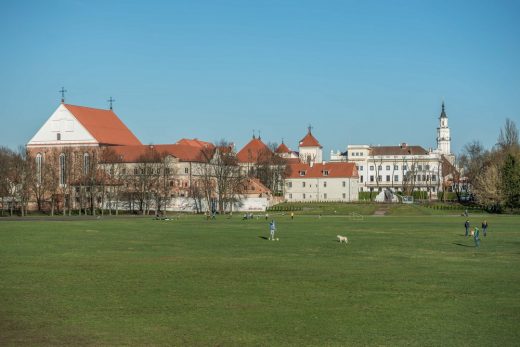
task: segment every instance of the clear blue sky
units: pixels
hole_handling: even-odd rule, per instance
[[[0,145],[15,147],[28,141],[60,103],[59,88],[65,86],[67,103],[106,109],[108,96],[116,98],[115,111],[143,143],[172,143],[185,136],[212,141],[224,138],[242,146],[250,139],[253,129],[259,129],[265,141],[279,142],[283,138],[292,149],[305,134],[307,125],[313,124],[313,132],[324,147],[326,159],[330,149],[344,149],[347,144],[396,144],[402,141],[433,148],[441,103],[445,99],[452,135],[452,150],[457,154],[467,142],[478,139],[487,147],[493,146],[507,116],[520,125],[520,1],[283,1],[217,1],[84,1],[80,0],[42,1],[5,0],[0,3]]]

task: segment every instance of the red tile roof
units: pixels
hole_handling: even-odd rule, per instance
[[[374,156],[387,155],[424,155],[429,154],[427,150],[420,146],[414,146],[403,145],[399,146],[377,146],[369,148],[371,152],[370,154]]]
[[[322,147],[316,138],[312,135],[311,131],[308,131],[307,135],[301,140],[300,139],[299,146],[302,147],[318,147],[322,148]]]
[[[290,149],[282,142],[276,149],[275,152],[276,153],[280,154],[285,153],[291,153]]]
[[[143,145],[138,139],[117,116],[112,110],[106,110],[87,107],[64,104],[64,105],[85,128],[100,144],[115,145]]]
[[[290,171],[288,178],[303,178],[301,179],[310,178],[358,178],[358,172],[354,163],[340,162],[330,162],[328,163],[323,163],[315,164],[311,167],[309,164],[301,163],[289,163]]]
[[[237,158],[240,163],[256,163],[260,157],[261,158],[267,155],[271,155],[272,153],[268,146],[264,143],[258,138],[253,138],[250,142],[243,147],[237,154]]]
[[[212,143],[199,140],[200,139],[188,139],[184,138],[178,141],[177,140],[177,144],[186,145],[201,148],[213,148],[214,146]]]
[[[150,145],[128,146],[116,146],[112,147],[116,154],[120,155],[123,162],[132,163],[139,162],[142,156],[143,156],[149,151],[153,151],[159,154],[163,154],[170,155],[176,158],[180,161],[189,162],[205,162],[212,157],[214,148],[202,149],[198,147],[179,144],[162,144],[158,145]]]
[[[263,184],[262,184],[260,180],[256,178],[248,178],[244,180],[243,185],[243,189],[242,193],[246,195],[253,194],[271,194],[271,192],[269,188],[268,188]]]

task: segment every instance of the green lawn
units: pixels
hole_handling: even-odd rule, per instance
[[[361,222],[340,216],[297,216],[294,220],[277,214],[279,242],[267,241],[268,227],[266,220],[241,221],[239,217],[207,221],[200,217],[185,217],[170,222],[138,218],[106,219],[87,221],[0,222],[0,345],[210,345],[294,345],[343,346],[347,345],[422,346],[446,345],[483,346],[519,345],[520,336],[520,216],[486,216],[491,227],[479,250],[474,248],[472,239],[463,237],[463,216],[403,216],[367,217]],[[336,234],[348,235],[350,243],[346,246],[336,241]],[[471,216],[470,221],[480,223],[480,216]]]

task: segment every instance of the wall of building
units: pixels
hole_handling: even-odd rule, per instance
[[[292,202],[331,201],[342,201],[347,202],[354,201],[358,201],[359,184],[357,178],[330,178],[324,177],[322,178],[296,178],[286,179],[285,186],[285,197],[287,201]]]

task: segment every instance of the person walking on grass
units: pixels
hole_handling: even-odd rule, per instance
[[[488,224],[486,220],[485,219],[482,223],[481,228],[482,226],[483,236],[486,237]]]
[[[270,235],[269,240],[270,240],[274,241],[275,239],[274,237],[276,229],[275,221],[273,219],[269,224]]]
[[[295,219],[294,218],[294,212],[291,212],[290,217],[291,215],[291,220]]]
[[[469,233],[470,225],[469,220],[466,220],[465,225],[464,223],[465,229],[465,237],[467,237]]]
[[[479,231],[478,227],[475,227],[474,230],[474,234],[473,236],[475,244],[475,247],[479,248],[480,246],[480,242]]]

